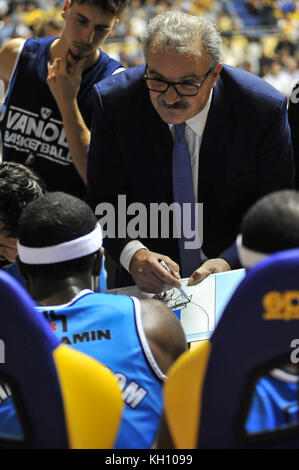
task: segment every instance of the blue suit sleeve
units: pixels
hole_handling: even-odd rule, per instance
[[[284,189],[290,189],[295,187],[295,171],[290,127],[288,122],[287,107],[287,103],[285,98],[283,98],[277,112],[273,117],[273,120],[266,124],[264,132],[258,146],[257,151],[256,185],[255,190],[256,196],[255,201],[259,200],[263,196],[272,192]],[[243,266],[241,266],[237,251],[236,243],[235,242],[219,254],[219,258],[224,258],[233,269],[237,269]]]
[[[288,110],[288,114],[289,122],[291,130],[292,137],[292,141],[294,153],[294,159],[296,175],[295,179],[296,183],[296,189],[299,190],[299,81],[293,89],[291,96]]]
[[[118,196],[122,194],[128,195],[129,190],[126,185],[127,177],[122,166],[121,155],[121,151],[117,143],[117,137],[112,129],[109,128],[109,115],[107,115],[98,84],[93,87],[94,106],[93,111],[91,131],[91,140],[88,153],[87,168],[87,202],[94,211],[97,217],[103,223],[104,219],[109,220],[109,224],[104,226],[107,231],[107,235],[104,239],[104,246],[108,251],[113,259],[118,263],[121,251],[131,239],[118,237],[117,214],[114,212],[118,202]],[[108,176],[106,175],[113,175],[113,180]]]

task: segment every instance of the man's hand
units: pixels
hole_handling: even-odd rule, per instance
[[[165,291],[170,288],[175,287],[181,287],[179,271],[179,266],[168,257],[145,249],[140,249],[132,257],[129,268],[130,273],[139,289],[144,292],[158,294]],[[170,269],[171,273],[168,273],[166,269],[162,267],[158,260],[162,259]]]
[[[67,58],[56,58],[51,66],[49,65],[47,82],[51,92],[56,101],[61,114],[65,133],[72,162],[85,184],[87,180],[86,170],[87,162],[87,151],[90,141],[90,133],[81,114],[77,101],[77,97],[80,87],[83,69],[86,62],[86,57],[76,61],[68,52]]]
[[[217,259],[210,259],[204,262],[198,269],[193,272],[188,281],[188,285],[195,285],[197,284],[210,274],[215,273],[223,272],[231,270],[230,266],[224,259],[220,258],[215,258]]]
[[[80,87],[83,68],[86,62],[86,57],[79,60],[75,60],[69,55],[65,58],[55,58],[53,64],[48,67],[48,73],[47,82],[52,94],[54,97],[62,114],[64,108],[75,101]]]

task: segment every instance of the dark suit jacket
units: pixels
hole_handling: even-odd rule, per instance
[[[286,99],[277,91],[263,80],[250,73],[224,65],[215,88],[203,136],[199,159],[198,201],[203,203],[203,250],[209,258],[224,257],[233,268],[239,266],[236,251],[232,245],[238,232],[242,216],[252,203],[265,194],[280,189],[293,187],[294,168],[291,140],[286,109]],[[172,189],[172,153],[173,143],[168,124],[163,122],[151,104],[148,91],[143,80],[144,66],[138,66],[115,75],[94,86],[94,112],[90,148],[88,158],[88,201],[93,208],[100,202],[108,201],[117,207],[117,195],[126,194],[128,204],[135,201],[144,203],[147,207],[154,202],[171,204],[173,200]],[[169,256],[179,264],[179,252],[177,239],[152,238],[148,237],[141,240],[149,249]],[[125,238],[106,239],[105,246],[117,262],[122,249],[129,240]]]
[[[289,122],[291,130],[292,139],[294,154],[294,160],[296,172],[296,190],[299,190],[299,81],[294,87],[291,95],[289,104],[288,113]]]

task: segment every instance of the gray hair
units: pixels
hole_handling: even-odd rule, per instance
[[[176,11],[168,11],[153,18],[149,23],[145,31],[141,37],[145,57],[147,54],[148,47],[153,43],[158,47],[165,50],[174,49],[181,53],[187,52],[194,43],[199,43],[208,56],[211,68],[221,62],[222,52],[222,39],[215,25],[211,21],[204,17],[191,15],[179,10]]]

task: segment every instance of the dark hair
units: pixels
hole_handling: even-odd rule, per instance
[[[70,5],[75,4],[73,3],[83,4],[87,4],[96,6],[100,8],[105,12],[109,12],[114,15],[117,16],[121,14],[124,10],[128,4],[128,0],[71,0]]]
[[[292,190],[282,190],[270,194],[263,197],[252,206],[244,216],[241,226],[241,231],[243,239],[243,245],[253,250],[269,254],[280,251],[299,247],[299,192]]]
[[[32,170],[18,163],[12,162],[0,162],[0,219],[4,225],[3,230],[7,236],[18,238],[18,225],[21,214],[24,208],[32,201],[40,197],[45,191],[45,184]]]
[[[46,247],[66,242],[80,237],[90,232],[95,228],[97,221],[95,216],[87,204],[83,201],[73,196],[60,192],[50,192],[34,201],[25,208],[20,219],[19,228],[19,243],[27,247]],[[27,272],[33,276],[38,276],[54,278],[61,278],[81,274],[88,270],[94,258],[94,253],[89,255],[64,262],[41,265],[32,265],[23,263]]]
[[[166,51],[170,49],[174,49],[178,52],[183,54],[188,53],[193,44],[197,44],[198,54],[206,54],[209,61],[209,67],[213,68],[220,63],[222,54],[222,41],[221,36],[214,23],[204,16],[192,15],[180,10],[168,11],[154,16],[149,22],[145,30],[141,35],[141,39],[145,56],[147,56],[148,48],[153,45]]]

